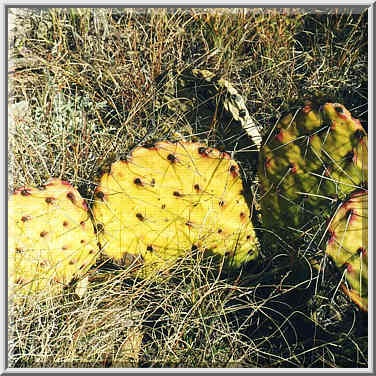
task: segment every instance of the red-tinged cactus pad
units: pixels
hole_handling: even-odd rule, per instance
[[[333,218],[330,223],[329,230],[330,235],[327,246],[326,252],[333,260],[339,269],[344,271],[345,281],[342,286],[350,298],[363,310],[368,311],[368,195],[367,191],[354,192],[347,201],[343,203]]]
[[[44,290],[53,293],[58,292],[74,278],[83,275],[96,260],[98,253],[96,237],[86,204],[76,189],[68,183],[57,179],[52,179],[42,188],[28,187],[19,188],[10,197],[8,205],[8,250],[10,292],[26,294]]]
[[[242,185],[238,165],[226,154],[198,143],[179,143],[159,142],[152,148],[137,147],[127,161],[118,161],[113,164],[109,174],[104,174],[96,191],[93,213],[96,220],[99,237],[104,253],[115,260],[132,260],[136,257],[143,263],[142,274],[146,275],[163,270],[174,264],[178,258],[187,255],[192,248],[197,248],[225,257],[229,266],[238,267],[244,262],[255,259],[258,254],[256,237],[250,218],[250,212],[242,193]]]
[[[280,120],[273,131],[265,140],[265,145],[260,153],[258,169],[260,179],[261,203],[263,214],[263,220],[266,226],[285,236],[287,230],[295,236],[310,230],[316,216],[320,217],[336,199],[343,199],[349,194],[356,189],[365,187],[367,180],[367,159],[368,155],[367,136],[365,131],[357,119],[352,118],[350,113],[343,105],[334,103],[327,103],[319,108],[314,108],[308,105],[293,114],[289,114]]]

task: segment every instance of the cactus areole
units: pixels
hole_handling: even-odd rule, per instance
[[[184,142],[178,143],[160,142],[151,148],[137,147],[126,161],[118,161],[113,164],[110,172],[103,175],[96,191],[93,212],[103,253],[115,260],[141,265],[141,271],[144,276],[168,269],[180,257],[187,256],[192,249],[197,249],[224,257],[226,266],[238,267],[246,261],[255,259],[258,253],[256,236],[250,220],[250,212],[242,193],[242,184],[238,166],[227,154],[201,144]]]

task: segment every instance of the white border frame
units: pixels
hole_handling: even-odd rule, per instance
[[[107,5],[97,1],[81,0],[79,4],[72,1],[60,2],[42,0],[37,2],[13,1],[0,0],[2,25],[4,58],[1,62],[4,73],[0,82],[4,97],[1,102],[3,118],[3,125],[7,124],[7,110],[5,106],[7,83],[7,76],[5,59],[7,58],[7,10],[4,6],[13,7],[46,7],[50,6],[59,7],[102,7],[107,8],[120,6],[127,7],[163,7],[167,6],[186,7],[275,7],[282,8],[293,7],[312,8],[323,7],[327,8],[336,7],[368,7],[369,32],[369,51],[368,72],[370,78],[368,92],[368,121],[369,125],[368,132],[370,146],[369,151],[369,166],[373,166],[374,125],[373,101],[374,73],[373,23],[376,11],[375,4],[368,1],[353,2],[341,1],[332,1],[328,4],[325,0],[313,2],[303,1],[291,1],[287,3],[280,1],[264,1],[250,5],[250,1],[239,0],[234,4],[227,4],[220,1],[207,1],[203,3],[197,0],[179,4],[175,1],[168,0],[161,3],[154,1],[131,3],[116,0]],[[120,373],[220,373],[258,373],[262,374],[287,373],[321,374],[321,373],[374,374],[374,360],[373,356],[374,332],[374,292],[369,298],[370,308],[369,315],[369,363],[368,368],[360,369],[317,369],[289,368],[273,369],[269,368],[261,369],[231,369],[217,368],[213,369],[201,368],[181,368],[177,369],[161,368],[157,369],[131,368],[118,369],[114,368],[16,368],[7,368],[7,305],[1,310],[2,318],[0,329],[1,337],[4,341],[4,348],[0,358],[0,368],[1,374],[38,374],[53,373],[60,374],[91,373],[95,374]],[[2,253],[2,262],[5,267],[7,263],[6,251],[7,245],[7,164],[7,132],[4,125],[1,129],[4,140],[4,153],[1,153],[1,169],[3,169],[4,183],[1,187],[1,200],[4,228],[2,225],[2,239],[4,239],[4,249]],[[368,211],[368,222],[373,224],[374,203],[373,188],[373,170],[369,169],[369,197],[370,205]],[[373,233],[369,230],[369,259],[374,271],[373,242]],[[3,274],[4,282],[1,291],[1,302],[7,302],[7,277],[6,270]],[[373,273],[369,274],[369,284],[373,286]]]

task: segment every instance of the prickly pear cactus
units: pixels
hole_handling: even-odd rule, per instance
[[[160,142],[151,148],[137,147],[127,161],[116,161],[112,166],[110,172],[103,175],[95,194],[96,199],[93,208],[93,212],[103,253],[119,262],[141,266],[140,273],[145,276],[166,270],[176,262],[179,257],[188,255],[192,249],[198,249],[216,255],[225,257],[225,262],[228,267],[238,267],[244,262],[255,259],[258,255],[257,240],[250,219],[250,212],[242,193],[242,183],[237,165],[227,154],[198,143],[178,143]]]
[[[330,236],[327,244],[326,253],[343,273],[343,281],[342,286],[345,292],[362,310],[368,311],[368,195],[367,191],[356,191],[339,208],[337,212],[331,220],[329,226],[329,232]]]
[[[40,188],[28,187],[18,188],[10,197],[8,207],[8,229],[9,281],[11,286],[10,293],[14,292],[16,295],[42,291],[57,293],[74,278],[82,276],[95,261],[98,254],[97,242],[92,222],[88,214],[88,209],[85,202],[75,188],[68,183],[55,178],[50,180],[46,185]]]
[[[349,194],[356,189],[365,187],[367,180],[367,135],[359,121],[353,118],[350,113],[343,105],[335,103],[327,103],[316,109],[310,104],[299,110],[294,114],[289,114],[280,120],[273,131],[267,137],[262,151],[259,156],[258,170],[260,179],[261,203],[264,225],[286,238],[287,234],[295,238],[305,234],[314,235],[315,224],[322,219],[323,211],[330,215],[330,209],[338,199],[342,200]]]

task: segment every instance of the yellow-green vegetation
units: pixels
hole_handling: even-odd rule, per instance
[[[301,237],[305,232],[314,233],[317,222],[325,211],[330,214],[330,208],[332,203],[345,198],[353,191],[357,189],[366,189],[368,180],[368,145],[366,132],[358,120],[353,118],[350,113],[343,105],[336,103],[325,103],[319,108],[314,108],[308,104],[294,114],[291,113],[281,119],[271,133],[266,136],[264,146],[259,158],[259,171],[261,196],[260,201],[263,211],[263,219],[266,226],[274,228],[281,233],[285,233],[289,228],[292,236]]]
[[[51,176],[71,183],[85,200],[91,217],[95,207],[105,205],[95,194],[110,176],[109,166],[132,166],[132,152],[146,151],[159,142],[178,141],[180,145],[193,141],[232,156],[218,161],[218,171],[227,163],[237,163],[242,181],[244,199],[260,244],[258,262],[246,264],[229,273],[218,265],[218,256],[210,253],[204,258],[198,245],[169,268],[169,278],[136,278],[132,264],[113,262],[102,256],[85,274],[88,278],[87,288],[75,289],[75,278],[57,294],[36,291],[19,304],[9,304],[9,367],[229,367],[249,368],[282,367],[322,368],[349,367],[368,367],[368,340],[367,315],[352,303],[340,285],[343,272],[324,257],[326,245],[303,235],[300,249],[288,241],[292,229],[277,238],[274,230],[262,225],[262,215],[255,210],[260,197],[254,175],[257,147],[238,126],[236,116],[245,113],[264,135],[269,134],[284,112],[302,108],[305,99],[319,96],[323,103],[342,103],[367,131],[368,49],[368,11],[328,9],[200,9],[84,8],[10,9],[9,58],[9,190],[44,185]],[[219,81],[197,80],[181,103],[193,103],[188,122],[179,118],[161,98],[175,99],[173,94],[160,85],[159,78],[171,70],[178,83],[180,73],[195,70],[213,73]],[[323,262],[320,274],[310,266],[312,258]],[[267,237],[276,239],[277,248],[270,252]],[[98,226],[92,240],[107,234],[103,222],[104,235]],[[238,111],[226,98],[246,106]],[[201,102],[206,102],[205,119],[198,109]],[[148,224],[136,218],[135,231]],[[171,205],[171,218],[178,218],[180,212]],[[144,210],[150,210],[154,201],[148,198]],[[214,174],[224,188],[227,181]],[[235,226],[235,222],[226,221],[220,224]],[[118,209],[110,199],[110,210]],[[102,253],[107,249],[102,237]],[[215,229],[216,218],[210,218]]]
[[[325,103],[314,109],[310,103],[293,114],[289,114],[281,119],[271,133],[266,136],[265,144],[259,158],[259,172],[263,223],[268,228],[273,228],[276,233],[288,240],[291,245],[305,249],[309,243],[320,246],[322,241],[327,237],[327,218],[337,211],[338,203],[348,198],[334,218],[334,227],[329,228],[330,236],[326,253],[332,256],[338,269],[342,270],[347,263],[348,271],[344,276],[350,286],[344,290],[362,309],[367,310],[368,276],[366,243],[368,225],[366,212],[361,207],[363,199],[357,206],[359,213],[355,214],[355,209],[350,209],[357,196],[367,197],[368,175],[368,144],[367,135],[359,120],[353,118],[348,110],[343,105],[336,103]],[[312,263],[320,268],[324,267],[321,259],[317,263],[317,256],[323,255],[318,251],[312,255]],[[342,234],[343,248],[337,244],[337,231]],[[344,211],[347,206],[355,218],[346,217]],[[334,253],[334,242],[337,248]]]
[[[152,148],[139,147],[134,150],[127,161],[118,161],[113,164],[109,173],[104,174],[95,193],[96,200],[93,207],[93,214],[99,233],[99,240],[104,253],[111,258],[130,264],[142,263],[142,274],[168,273],[168,268],[173,266],[179,257],[190,254],[192,249],[224,257],[228,268],[238,268],[244,263],[257,258],[258,253],[256,236],[250,218],[250,211],[243,196],[243,189],[238,166],[227,154],[198,143],[177,143],[159,142]]]

